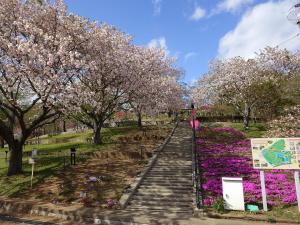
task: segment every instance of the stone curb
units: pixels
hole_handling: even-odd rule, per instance
[[[159,155],[163,150],[170,140],[174,133],[178,125],[178,121],[177,121],[174,127],[169,135],[164,141],[158,148],[155,152],[155,153],[151,158],[147,164],[142,172],[137,176],[135,180],[121,197],[119,201],[120,204],[122,209],[126,208],[126,207],[128,203],[139,187],[144,179],[155,163],[156,162]]]
[[[235,215],[229,215],[214,213],[208,213],[204,211],[202,214],[202,216],[205,216],[209,218],[222,219],[240,220],[249,221],[265,222],[272,223],[277,223],[296,224],[300,224],[300,221],[297,221],[285,219],[267,218],[267,216],[263,215],[259,218],[260,217],[248,216],[239,215],[233,216]],[[201,215],[196,215],[199,216],[201,217]]]
[[[65,211],[62,209],[50,209],[46,206],[40,205],[35,206],[33,202],[28,201],[22,202],[17,202],[10,200],[0,199],[0,213],[11,214],[15,213],[35,215],[42,216],[46,216],[53,217],[64,220],[68,220],[81,223],[98,224],[124,225],[143,225],[139,223],[130,222],[130,218],[122,218],[118,219],[117,216],[111,215],[98,215],[102,212],[96,213],[91,213],[87,212],[85,213],[77,212],[76,210],[70,211]]]

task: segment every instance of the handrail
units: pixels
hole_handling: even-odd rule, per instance
[[[192,128],[193,132],[192,143],[192,163],[193,175],[192,175],[194,191],[196,196],[195,197],[196,204],[195,204],[198,209],[200,209],[203,204],[202,203],[203,198],[202,200],[201,182],[201,178],[199,166],[198,155],[196,140],[195,118],[195,117],[193,114],[192,119]]]

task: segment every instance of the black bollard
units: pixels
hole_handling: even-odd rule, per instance
[[[74,147],[70,149],[71,155],[71,165],[76,165],[76,150]]]
[[[5,154],[6,152],[5,161],[9,160],[8,159],[7,156],[8,152],[6,149]]]

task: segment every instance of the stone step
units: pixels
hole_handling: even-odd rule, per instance
[[[164,174],[150,173],[146,176],[148,176],[145,180],[149,179],[147,178],[151,178],[150,180],[162,181],[164,180],[177,182],[175,181],[185,181],[187,182],[192,181],[192,176],[190,175],[174,174]]]
[[[177,150],[168,150],[166,149],[160,153],[160,155],[165,154],[175,154],[180,155],[184,154],[182,155],[188,155],[186,154],[191,155],[192,155],[192,152],[183,151],[179,149]]]
[[[172,155],[173,156],[160,156],[162,157],[159,159],[165,160],[169,160],[167,159],[172,160],[176,160],[187,161],[191,161],[191,158],[189,157],[180,157]],[[172,163],[169,163],[170,166]]]
[[[171,164],[159,162],[158,162],[152,167],[157,168],[157,167],[160,168],[158,167],[167,168],[172,168],[170,169],[175,168],[190,169],[192,165],[190,164]]]
[[[157,163],[159,164],[154,164],[153,168],[157,168],[168,169],[182,169],[191,170],[192,168],[192,166],[190,165],[172,165]]]
[[[177,154],[187,154],[192,155],[192,151],[181,151],[183,150],[179,148],[178,150],[165,149],[165,150],[160,153],[162,154],[169,153],[174,154],[172,153]]]
[[[186,167],[187,169],[187,167],[191,168],[192,167],[192,163],[186,164],[176,163],[178,164],[172,164],[172,167],[181,167],[181,165],[184,169]],[[153,166],[156,167],[170,167],[170,164],[162,162],[158,162]]]
[[[150,188],[144,189],[144,188],[142,189],[137,189],[139,190],[135,193],[139,194],[140,193],[145,195],[149,194],[150,195],[161,195],[165,196],[172,195],[189,195],[193,194],[193,191],[191,190],[179,190],[173,189],[175,190],[165,189],[148,189]]]
[[[190,156],[183,156],[173,155],[175,154],[166,155],[162,154],[160,158],[162,160],[166,159],[166,160],[168,159],[173,160],[177,160],[192,161],[192,157]]]
[[[186,171],[191,172],[192,168],[193,167],[183,167],[177,166],[171,167],[158,165],[154,165],[156,166],[152,167],[152,169],[156,169],[167,170],[171,170],[171,171],[175,170]]]
[[[191,180],[181,181],[183,180],[178,181],[174,180],[169,181],[163,180],[157,180],[153,179],[149,180],[148,179],[144,180],[141,184],[142,185],[157,185],[174,186],[182,186],[191,187],[193,186],[193,182],[192,184]]]
[[[179,177],[184,177],[188,178],[192,177],[192,174],[191,173],[183,172],[178,172],[180,171],[174,172],[163,172],[151,171],[146,175],[150,177],[153,176],[157,176],[168,177],[173,176],[177,177],[181,178]]]
[[[180,180],[182,181],[176,180],[159,180],[161,179],[157,180],[153,179],[152,180],[146,179],[142,182],[142,185],[150,185],[154,184],[159,185],[163,185],[178,186],[182,186],[186,187],[184,186],[192,187],[193,184],[192,181],[188,180]]]
[[[154,165],[154,167],[172,168],[190,168],[192,167],[192,163],[184,164],[179,162],[175,164],[173,164],[165,162],[157,161]]]
[[[151,180],[155,179],[156,180],[166,180],[171,181],[173,180],[184,181],[184,180],[188,182],[188,181],[192,181],[192,177],[191,175],[189,176],[175,175],[169,176],[171,175],[162,175],[152,174],[148,174],[148,176],[145,180],[149,178],[151,178]]]
[[[179,181],[175,180],[174,182],[174,180],[170,181],[166,180],[156,180],[152,179],[152,180],[145,179],[142,183],[141,185],[155,185],[168,186],[191,187],[192,187],[192,182],[190,181]]]
[[[143,201],[153,201],[168,202],[172,202],[176,201],[180,202],[193,203],[193,200],[191,196],[183,197],[179,197],[175,198],[170,196],[166,197],[162,196],[148,195],[136,195],[134,196],[133,196],[132,200]]]
[[[145,213],[150,212],[157,215],[169,215],[169,213],[176,215],[181,213],[183,214],[192,215],[193,210],[192,206],[193,200],[192,164],[191,139],[188,132],[191,133],[190,129],[182,125],[180,128],[181,130],[175,133],[163,151],[158,156],[158,158],[154,165],[148,173],[135,193],[129,203],[128,210],[136,211],[139,210]]]
[[[167,170],[161,171],[154,171],[158,169],[154,167],[153,167],[149,172],[149,173],[154,172],[152,173],[157,173],[172,174],[177,173],[179,174],[190,175],[192,174],[191,170],[175,170],[165,171]]]
[[[159,193],[155,194],[156,193],[151,193],[137,192],[135,196],[133,197],[147,199],[151,198],[153,199],[158,198],[164,200],[168,199],[170,201],[175,200],[181,200],[183,201],[192,199],[192,194],[176,194],[172,193],[172,194],[163,193]]]
[[[165,191],[177,191],[181,190],[186,191],[184,190],[191,191],[193,190],[191,186],[168,186],[158,185],[152,184],[154,185],[149,185],[141,184],[139,188],[143,190],[149,189],[150,190],[156,190],[160,191],[158,190]]]
[[[160,168],[156,167],[154,168],[153,168],[149,171],[152,172],[161,172],[165,173],[163,172],[170,173],[182,173],[191,174],[192,172],[192,170],[190,169],[179,169],[181,168],[174,169]]]
[[[156,218],[160,218],[162,217],[167,218],[168,222],[168,224],[165,220],[163,223],[151,223],[153,224],[157,224],[172,225],[175,223],[172,220],[173,217],[176,220],[178,220],[178,218],[189,218],[193,216],[193,211],[189,210],[175,211],[170,211],[166,209],[164,211],[160,210],[150,209],[143,209],[129,208],[123,213],[127,212],[128,216],[129,215],[132,213],[140,212],[141,214],[153,216],[151,217]]]
[[[160,159],[156,161],[155,165],[164,164],[162,165],[177,166],[188,166],[192,165],[192,160],[173,160],[173,161],[162,159]]]
[[[188,159],[189,160],[183,159],[179,159],[181,158],[175,159],[171,159],[173,160],[166,158],[160,158],[159,157],[158,162],[164,162],[170,165],[173,165],[173,163],[179,163],[177,162],[182,163],[190,163],[192,162],[192,158]]]
[[[193,154],[185,153],[171,152],[162,152],[158,155],[160,156],[164,156],[164,155],[166,156],[170,156],[174,155],[181,156],[181,155],[185,157],[191,157],[192,155]]]
[[[153,211],[157,211],[174,212],[191,213],[193,212],[193,208],[191,207],[175,207],[157,206],[138,206],[130,205],[129,204],[128,209],[139,210],[141,210],[145,211],[146,210]]]
[[[149,171],[148,175],[151,176],[151,174],[154,175],[172,176],[174,175],[186,177],[191,177],[192,175],[192,173],[191,172],[179,171]]]
[[[166,207],[178,207],[182,208],[184,207],[188,208],[192,207],[192,202],[188,202],[172,201],[148,201],[144,200],[140,201],[138,200],[134,200],[130,202],[130,205],[138,207],[139,206],[152,206],[159,207],[157,206]]]
[[[171,166],[188,166],[192,165],[192,160],[187,159],[189,160],[183,159],[185,160],[178,159],[174,160],[171,162],[165,159],[161,158],[160,159],[156,161],[155,165],[162,164],[168,166],[166,165]]]
[[[162,152],[162,153],[169,152],[173,153],[174,152],[179,154],[183,153],[181,154],[192,154],[192,151],[190,150],[183,150],[182,148],[178,147],[175,147],[171,148],[165,148]]]
[[[170,178],[164,179],[160,179],[160,177],[156,178],[158,177],[149,177],[145,179],[144,179],[142,183],[153,183],[151,182],[155,183],[168,184],[172,184],[176,185],[174,184],[183,185],[188,185],[192,186],[193,184],[192,179],[174,179]]]
[[[169,171],[177,171],[175,170],[180,171],[184,171],[192,173],[192,167],[188,167],[184,168],[185,167],[181,168],[183,167],[170,167],[172,168],[165,166],[156,166],[152,168],[152,170],[156,170]]]

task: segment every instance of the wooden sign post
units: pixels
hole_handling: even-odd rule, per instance
[[[33,158],[29,158],[29,164],[33,165],[32,166],[31,181],[31,189],[33,185],[34,168],[35,160]]]
[[[299,175],[299,171],[295,170],[294,173],[295,184],[296,190],[297,200],[298,206],[298,210],[300,213],[300,186]]]
[[[261,190],[262,194],[263,208],[264,211],[268,211],[267,202],[267,197],[265,184],[265,180],[264,171],[262,170],[260,170],[260,174]]]
[[[32,149],[32,153],[30,158],[29,159],[29,164],[33,165],[32,166],[31,181],[31,189],[33,185],[34,167],[35,163],[36,163],[37,155],[37,149]]]

